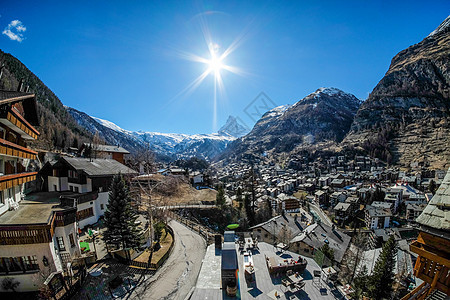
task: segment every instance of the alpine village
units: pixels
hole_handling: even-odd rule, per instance
[[[393,57],[388,70],[364,101],[335,87],[321,87],[292,105],[268,107],[252,128],[246,128],[232,115],[218,132],[210,135],[176,135],[127,131],[112,123],[63,105],[57,96],[30,70],[12,55],[0,50],[0,299],[338,299],[450,299],[450,16],[429,35]]]

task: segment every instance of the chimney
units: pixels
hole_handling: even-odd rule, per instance
[[[1,79],[3,72],[3,68],[4,70],[5,66],[2,62],[2,65],[0,67],[0,79]]]
[[[24,79],[22,78],[19,82],[18,88],[17,91],[20,92],[21,92],[24,84]]]

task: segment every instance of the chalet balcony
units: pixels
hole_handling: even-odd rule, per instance
[[[54,222],[51,223],[56,227],[63,227],[72,224],[76,222],[77,215],[76,212],[77,212],[76,208],[72,208],[64,211],[59,211],[55,212],[54,217]]]
[[[23,139],[31,140],[35,140],[40,134],[17,110],[13,108],[8,111],[4,112],[0,115],[0,122],[12,129],[16,132],[20,134]]]
[[[447,294],[450,294],[450,261],[448,257],[444,256],[440,253],[433,253],[436,251],[433,251],[425,245],[419,243],[418,241],[414,241],[410,246],[411,251],[419,254],[416,264],[414,268],[414,275],[430,285],[430,287],[434,287]]]
[[[52,238],[54,231],[51,225],[0,225],[0,245],[19,245],[26,244],[49,243],[52,241]]]
[[[410,244],[410,250],[419,255],[414,268],[414,275],[424,281],[421,285],[402,298],[402,300],[413,299],[421,300],[426,298],[433,292],[437,290],[450,296],[450,258],[447,250],[450,248],[450,243],[447,239],[424,232],[420,232],[418,239]]]
[[[96,200],[98,197],[98,192],[94,191],[93,192],[83,193],[75,193],[67,195],[62,195],[60,198],[61,204],[65,205],[66,206],[73,206],[79,204]]]
[[[0,176],[0,191],[5,190],[9,188],[23,184],[27,182],[34,181],[36,178],[37,172],[26,172],[24,173],[20,173]]]
[[[21,146],[1,138],[0,139],[0,155],[4,155],[28,159],[36,159],[37,153],[37,152],[27,148]]]

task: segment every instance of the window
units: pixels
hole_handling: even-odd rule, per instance
[[[36,270],[40,268],[39,267],[37,261],[37,257],[35,256],[25,256],[23,257],[22,258],[23,264],[25,268],[26,271]]]
[[[26,272],[39,270],[39,266],[37,262],[37,257],[35,256],[25,256],[21,257],[0,257],[0,273],[4,273],[8,274],[10,272]]]
[[[10,131],[9,131],[7,135],[7,140],[11,142],[16,143],[17,141],[17,135]]]
[[[13,272],[18,271],[22,271],[23,269],[21,264],[20,257],[12,257],[10,258],[9,259],[9,271]]]
[[[3,195],[3,191],[0,191],[0,204],[4,204],[5,203]]]
[[[5,133],[5,132],[4,128],[0,127],[0,138],[4,139]]]
[[[102,210],[104,210],[104,204],[100,204],[101,211]]]
[[[77,218],[78,220],[82,220],[92,216],[94,215],[93,212],[93,208],[91,207],[77,212]]]
[[[75,192],[78,193],[79,193],[79,187],[75,186],[74,189]]]
[[[53,185],[54,191],[58,191],[57,186],[58,185]]]
[[[72,233],[69,234],[69,239],[71,247],[71,248],[75,247],[75,243],[74,238]]]
[[[71,192],[73,192],[73,186],[71,184],[69,187]]]
[[[65,248],[64,241],[63,237],[57,237],[56,240],[57,238],[57,243],[59,251],[63,251],[67,250]]]
[[[77,171],[69,170],[68,173],[68,177],[71,178],[78,178],[78,174]]]

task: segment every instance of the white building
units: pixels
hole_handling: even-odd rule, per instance
[[[372,206],[368,205],[365,209],[365,218],[366,226],[370,229],[386,228],[390,227],[391,220],[392,214],[391,210],[388,208],[379,208]]]
[[[79,223],[78,227],[83,228],[88,225],[96,223],[100,217],[104,215],[108,201],[108,191],[113,176],[120,173],[125,176],[133,176],[138,174],[138,173],[117,161],[112,159],[97,159],[79,158],[61,157],[56,163],[48,163],[41,169],[40,173],[49,192],[57,191],[60,192],[69,191],[74,193],[61,196],[61,201],[68,205],[70,204],[77,208],[77,218]]]

